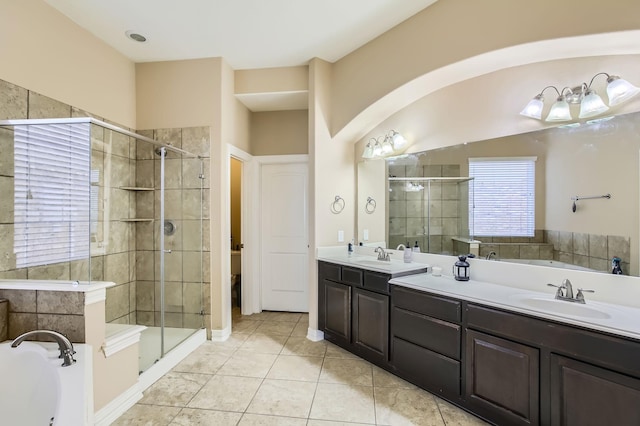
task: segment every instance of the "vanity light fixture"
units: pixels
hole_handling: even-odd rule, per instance
[[[599,115],[607,111],[609,107],[617,105],[628,100],[640,93],[640,89],[618,76],[600,72],[592,77],[589,84],[583,83],[579,86],[573,87],[565,87],[560,91],[554,86],[547,86],[527,104],[520,114],[534,119],[541,120],[544,107],[544,99],[543,92],[552,87],[558,95],[556,99],[544,121],[549,122],[573,121],[570,109],[570,104],[580,104],[579,119],[588,118]],[[605,75],[607,79],[607,91],[608,106],[591,86],[598,75]]]
[[[424,188],[424,186],[422,184],[414,182],[407,182],[405,186],[405,191],[408,192],[418,192],[423,190]]]
[[[389,156],[405,148],[408,143],[406,139],[398,132],[392,129],[387,135],[376,138],[371,138],[365,146],[362,156],[363,159],[369,159]]]

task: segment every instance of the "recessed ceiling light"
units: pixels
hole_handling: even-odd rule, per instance
[[[125,32],[126,36],[134,41],[142,43],[147,41],[146,37],[134,31],[130,30]]]

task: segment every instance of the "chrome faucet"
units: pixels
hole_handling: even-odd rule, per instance
[[[596,293],[592,290],[583,289],[579,288],[577,293],[574,298],[573,288],[569,279],[564,279],[561,286],[559,286],[549,283],[546,285],[557,288],[555,299],[560,300],[585,304],[584,294],[582,294],[586,292],[591,293]]]
[[[14,348],[18,347],[24,340],[37,334],[43,334],[53,338],[57,342],[60,353],[59,358],[63,359],[63,367],[72,365],[76,361],[72,356],[76,353],[70,340],[60,333],[50,330],[35,330],[24,333],[19,336],[12,342],[11,347]]]
[[[377,260],[384,261],[390,261],[390,257],[389,253],[386,253],[382,247],[379,246],[373,251],[379,254],[378,255]]]
[[[491,260],[492,258],[496,258],[497,255],[495,251],[491,251],[485,258],[487,260]]]

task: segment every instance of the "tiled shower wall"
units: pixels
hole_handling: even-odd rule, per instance
[[[142,217],[159,218],[159,160],[148,143],[93,125],[92,130],[92,169],[100,170],[98,232],[92,248],[91,267],[91,280],[113,281],[117,286],[107,289],[106,322],[154,325],[157,321],[159,305],[157,278],[158,251],[152,248],[158,246],[160,224],[158,220],[151,222],[130,222],[125,220]],[[187,159],[181,160],[169,153],[166,166],[166,216],[179,222],[176,235],[167,238],[167,244],[175,256],[167,255],[166,281],[167,326],[202,327],[201,308],[210,304],[201,302],[204,293],[208,303],[209,253],[204,253],[204,266],[200,268],[199,242],[200,186],[198,160]],[[0,206],[0,278],[82,280],[88,277],[89,262],[84,260],[18,269],[13,251],[13,132],[6,129],[0,129]],[[7,82],[0,80],[0,119],[87,117],[91,114]],[[208,213],[209,199],[209,128],[189,128],[148,131],[147,135],[205,157],[205,203],[204,240],[208,251],[209,231]],[[148,193],[124,188],[148,185],[157,189]],[[200,286],[200,269],[204,269],[205,289]],[[138,283],[137,272],[143,275]]]
[[[421,182],[425,187],[422,191],[408,192],[402,189],[407,182],[391,182],[391,190],[389,194],[389,248],[395,248],[400,244],[404,244],[408,242],[413,246],[417,241],[422,250],[426,252],[427,244],[431,253],[453,253],[453,237],[457,237],[459,233],[459,221],[467,219],[459,217],[460,197],[458,185],[454,183],[432,182],[429,191],[425,182]],[[460,177],[460,165],[395,165],[389,164],[388,171],[390,176],[401,177]],[[430,235],[426,235],[428,226]]]
[[[135,207],[135,196],[119,188],[135,183],[135,151],[136,141],[132,138],[92,125],[92,169],[101,171],[98,184],[100,197],[97,240],[94,245],[94,254],[91,258],[91,280],[114,281],[117,285],[107,291],[107,321],[124,318],[128,321],[135,321],[135,230],[133,226],[120,220],[133,216]],[[0,208],[0,278],[80,280],[86,280],[89,276],[89,260],[82,260],[25,268],[16,268],[16,260],[13,250],[14,226],[13,203],[13,132],[6,129],[0,129],[0,194],[3,201]],[[0,119],[53,118],[85,117],[91,114],[79,109],[4,81],[0,80]]]
[[[165,161],[165,219],[174,223],[175,229],[173,235],[165,235],[165,249],[171,251],[165,255],[165,326],[172,327],[199,328],[203,326],[203,315],[210,315],[209,291],[210,287],[209,200],[210,174],[209,147],[209,127],[194,127],[192,128],[147,130],[139,133],[203,157],[203,167],[201,180],[200,160],[168,152]],[[136,224],[136,277],[137,322],[142,325],[155,326],[160,325],[159,249],[160,245],[160,234],[164,229],[160,223],[160,158],[149,144],[138,144],[136,187],[153,187],[155,191],[140,191],[136,193],[136,210],[139,217],[155,218],[153,222],[140,222]],[[201,183],[203,187],[202,219],[202,236],[200,231],[201,201]],[[204,282],[201,286],[201,271]],[[203,253],[199,252],[202,243]]]

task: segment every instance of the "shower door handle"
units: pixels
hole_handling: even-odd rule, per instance
[[[164,253],[172,253],[172,250],[163,250]]]

